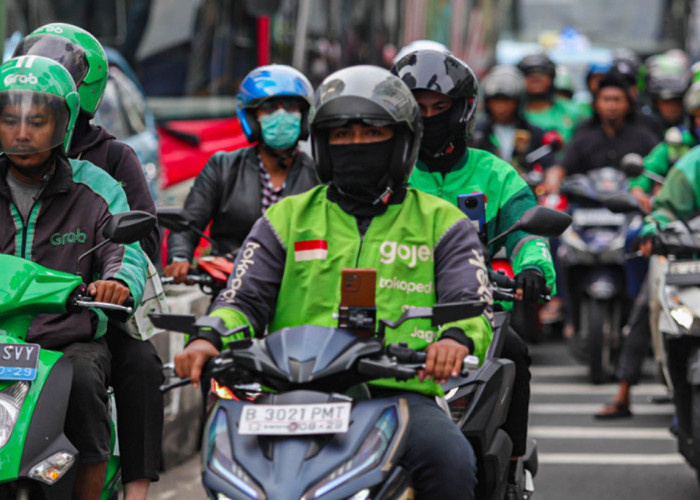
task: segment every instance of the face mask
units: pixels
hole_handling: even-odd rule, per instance
[[[357,200],[361,200],[372,204],[385,192],[388,184],[389,167],[394,147],[394,142],[393,138],[382,142],[340,145],[329,145],[332,169],[331,183],[343,193]]]
[[[445,145],[452,135],[450,128],[450,109],[435,115],[423,118],[424,131],[421,143],[422,148],[433,154],[439,153],[441,148]]]
[[[258,119],[261,126],[262,136],[263,142],[270,147],[277,150],[285,150],[294,146],[297,142],[301,132],[301,112],[288,112],[283,109],[279,109],[271,114],[261,115]]]

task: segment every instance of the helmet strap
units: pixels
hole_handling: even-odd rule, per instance
[[[298,152],[298,147],[296,145],[288,150],[281,154],[276,150],[261,141],[262,146],[266,153],[276,158],[278,166],[283,170],[285,170],[288,168],[285,161],[291,158],[295,158]]]

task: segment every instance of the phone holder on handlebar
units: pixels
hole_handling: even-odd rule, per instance
[[[353,331],[361,337],[365,336],[369,336],[375,331],[376,317],[376,307],[350,306],[339,306],[338,324],[339,328],[347,329]]]

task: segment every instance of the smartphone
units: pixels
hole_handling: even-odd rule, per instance
[[[473,193],[458,195],[457,203],[459,208],[472,222],[479,233],[483,233],[485,230],[485,214],[486,196],[481,192],[473,192]]]
[[[342,270],[341,291],[341,301],[340,305],[348,307],[375,307],[376,279],[376,269],[347,268]]]
[[[339,316],[339,327],[348,329],[357,335],[363,337],[369,335],[375,331],[376,313],[375,299],[376,291],[376,269],[347,268],[342,270],[341,287],[341,298]]]

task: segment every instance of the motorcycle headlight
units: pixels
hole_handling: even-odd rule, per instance
[[[392,406],[384,410],[354,456],[334,470],[303,495],[302,500],[309,500],[321,497],[330,491],[344,484],[380,464],[385,453],[398,427],[398,417],[396,408]],[[364,494],[364,490],[358,493]]]
[[[226,411],[220,408],[217,412],[212,421],[209,431],[207,462],[208,468],[225,480],[229,482],[252,498],[265,498],[264,493],[260,487],[240,465],[233,458]]]
[[[19,381],[0,391],[0,448],[4,447],[9,440],[18,418],[24,400],[29,390],[29,382],[25,381]]]

